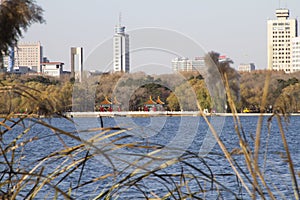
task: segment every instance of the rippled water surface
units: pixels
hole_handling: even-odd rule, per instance
[[[122,142],[144,142],[150,144],[162,145],[160,147],[182,148],[197,154],[202,151],[203,143],[209,137],[208,126],[202,117],[158,117],[154,118],[102,118],[105,127],[117,126],[129,128],[133,129],[122,134],[132,136]],[[259,164],[268,184],[277,189],[273,190],[277,197],[284,195],[289,199],[293,198],[292,184],[281,136],[279,131],[278,124],[275,118],[268,123],[268,117],[264,117],[261,132],[261,145],[259,157]],[[4,135],[2,139],[3,144],[7,144],[13,140],[18,134],[30,127],[30,131],[23,134],[23,140],[37,136],[38,140],[26,144],[18,154],[20,161],[18,165],[30,169],[36,161],[48,155],[65,147],[80,144],[80,142],[63,135],[55,135],[52,130],[43,126],[36,124],[30,120],[26,120],[25,127],[15,126],[9,133]],[[210,170],[216,175],[216,179],[236,194],[245,199],[249,199],[250,197],[245,190],[240,188],[236,176],[218,176],[218,174],[233,174],[232,169],[224,157],[219,145],[209,145],[213,148],[204,158],[209,167],[206,166],[198,160],[188,160],[194,165],[204,170]],[[83,172],[79,169],[70,176],[61,180],[58,184],[63,191],[78,184],[78,178],[81,173],[80,182],[84,182],[108,173],[113,172],[112,168],[107,161],[101,157],[96,157],[85,163]],[[85,129],[99,127],[101,123],[99,118],[76,118],[73,123],[65,119],[57,118],[43,119],[47,123],[80,137],[84,140],[86,140],[93,136],[93,132],[77,134],[77,129]],[[286,140],[287,140],[296,172],[300,172],[300,135],[299,131],[300,127],[300,117],[294,116],[289,118],[290,122],[288,123],[283,122]],[[234,129],[234,122],[231,116],[219,120],[224,120],[224,125],[219,135],[230,153],[239,146],[239,141],[236,133]],[[111,185],[115,180],[111,179],[105,179],[104,181],[89,185],[73,191],[73,195],[75,199],[89,199],[95,197],[107,186]],[[249,144],[251,149],[253,149],[258,117],[250,116],[248,117],[240,117],[245,136]],[[153,191],[158,194],[164,194],[168,192],[161,188],[160,182],[153,177],[152,181],[143,181],[144,186],[148,188],[149,192]],[[121,193],[120,199],[143,199],[139,191],[132,189]],[[122,149],[115,154],[120,153],[120,158],[124,158],[123,154],[145,153],[149,153],[149,149],[143,150]],[[37,196],[41,198],[46,196],[50,198],[54,197],[55,193],[50,187],[46,186]],[[245,158],[238,154],[233,157],[242,169],[246,170],[244,159]],[[175,165],[168,168],[163,172],[167,173],[181,172],[181,165]],[[56,167],[58,163],[53,161],[45,164],[45,170],[52,169]],[[217,199],[216,192],[212,192],[202,197],[208,199]],[[166,158],[174,156],[181,156],[183,152],[174,151],[168,155],[164,154]],[[230,199],[234,196],[229,192],[225,191],[221,192],[225,199]],[[191,190],[199,190],[196,183],[190,183]],[[87,152],[82,152],[75,156],[84,157]],[[69,160],[65,165],[71,165],[73,161]],[[5,170],[5,166],[1,164],[1,171]],[[131,163],[130,157],[124,159]],[[119,170],[125,165],[119,164]],[[29,192],[24,188],[24,193]],[[91,147],[90,152],[94,151]],[[113,140],[113,137],[107,140]],[[223,125],[221,122],[218,126]]]

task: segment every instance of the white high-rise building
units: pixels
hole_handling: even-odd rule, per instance
[[[300,71],[300,37],[297,37],[292,39],[292,66],[293,72]]]
[[[130,62],[129,43],[129,35],[125,33],[125,27],[119,24],[119,25],[115,27],[115,33],[113,39],[113,66],[114,72],[129,72],[130,70]]]
[[[289,19],[289,9],[276,9],[276,15],[277,19],[272,20],[268,20],[267,24],[268,40],[268,70],[283,70],[287,73],[290,73],[294,71],[292,67],[292,44],[291,39],[297,37],[297,19]]]

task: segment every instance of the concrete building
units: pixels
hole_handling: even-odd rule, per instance
[[[300,71],[300,37],[297,37],[292,39],[292,66],[293,72],[295,72]]]
[[[11,73],[18,74],[22,75],[20,74],[26,74],[30,72],[30,69],[28,67],[18,66],[19,67],[15,67],[13,70],[12,72],[11,70]]]
[[[292,67],[292,56],[291,58],[292,51],[292,47],[291,49],[292,44],[291,39],[297,37],[297,19],[289,19],[289,14],[290,14],[288,9],[276,9],[276,15],[277,19],[269,20],[267,22],[267,32],[268,48],[267,46],[268,54],[268,70],[283,70],[287,73],[290,73],[294,71]]]
[[[238,71],[241,72],[250,72],[254,70],[255,70],[255,66],[254,63],[250,63],[246,64],[240,64],[238,67]]]
[[[60,62],[44,62],[46,63],[41,63],[42,74],[55,77],[60,77],[63,73],[63,67],[64,63]]]
[[[178,57],[172,60],[172,70],[177,71],[193,71],[194,69],[193,70],[193,65],[192,61],[185,57]]]
[[[201,71],[205,66],[205,62],[203,57],[197,57],[193,60],[188,59],[190,58],[182,57],[177,57],[172,60],[172,70],[177,71],[187,71],[185,72],[194,71]]]
[[[74,78],[75,78],[75,58],[77,54],[78,58],[77,56],[78,59],[78,78],[79,82],[81,82],[83,77],[83,47],[71,47],[71,77]]]
[[[14,48],[10,47],[9,47],[9,52],[7,65],[8,65],[7,71],[9,72],[13,72],[14,65],[15,59],[14,52]]]
[[[193,60],[192,61],[193,70],[198,70],[196,71],[202,72],[202,71],[205,67],[205,62],[203,57],[197,57]]]
[[[195,57],[194,60],[191,60],[185,57],[177,57],[172,60],[172,70],[175,71],[184,71],[188,72],[189,71],[193,71],[204,72],[206,67],[204,57]],[[220,55],[219,58],[219,62],[231,62],[232,60],[225,55]]]
[[[20,67],[27,67],[31,70],[40,73],[41,71],[42,52],[42,47],[40,43],[41,42],[33,42],[31,43],[19,43],[15,48],[14,46],[13,54],[10,54],[10,56],[5,56],[4,61],[4,66],[10,70],[10,71],[14,71],[12,69]]]
[[[125,27],[120,24],[115,27],[115,33],[113,39],[113,68],[114,72],[129,72],[130,70],[130,62],[129,43],[129,35],[125,33]]]

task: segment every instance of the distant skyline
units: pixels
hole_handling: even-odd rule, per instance
[[[84,57],[86,58],[100,44],[104,41],[112,38],[114,33],[114,28],[119,22],[119,13],[122,12],[122,25],[126,26],[127,32],[145,27],[155,27],[179,32],[194,40],[203,47],[205,52],[210,51],[216,51],[231,58],[234,62],[232,66],[236,68],[241,63],[246,63],[253,62],[259,70],[267,68],[267,20],[276,18],[275,11],[278,7],[290,9],[290,18],[296,18],[299,24],[300,14],[300,0],[273,1],[269,0],[261,1],[256,0],[242,1],[233,0],[223,1],[212,0],[208,1],[200,0],[176,1],[166,0],[162,1],[154,0],[150,1],[134,0],[127,1],[115,0],[106,1],[100,0],[78,1],[80,0],[65,0],[61,1],[55,0],[38,0],[36,1],[45,11],[44,16],[46,24],[36,24],[32,25],[21,40],[31,42],[40,41],[43,47],[44,55],[52,61],[61,61],[65,63],[65,68],[70,70],[70,47],[78,46],[84,48]],[[130,41],[134,39],[130,34]],[[169,65],[171,68],[171,59]]]

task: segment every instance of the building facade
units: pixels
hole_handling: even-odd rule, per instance
[[[195,57],[194,60],[190,60],[189,58],[183,57],[177,57],[172,60],[172,70],[175,71],[179,71],[183,72],[183,71],[187,72],[192,71],[197,71],[201,73],[205,73],[206,65],[204,57]],[[232,60],[225,55],[220,55],[218,61],[221,62],[231,62]]]
[[[113,68],[114,72],[124,72],[128,73],[130,70],[130,62],[129,43],[129,35],[125,33],[125,27],[120,25],[119,25],[115,27],[115,33],[113,39]]]
[[[238,67],[238,71],[241,72],[250,72],[254,70],[255,70],[255,66],[254,63],[251,63],[247,64],[240,64]]]
[[[75,58],[77,54],[78,56],[78,71],[77,75],[79,82],[82,82],[83,76],[83,47],[71,47],[71,77],[74,78],[75,78]]]
[[[193,65],[192,61],[185,57],[177,57],[172,60],[172,70],[175,71],[193,71],[194,69],[193,70]]]
[[[44,62],[46,63],[41,63],[41,69],[42,74],[49,76],[58,77],[60,77],[63,73],[63,67],[64,63],[60,62]]]
[[[10,70],[11,72],[13,68],[22,67],[27,67],[33,71],[35,71],[39,73],[41,73],[41,64],[43,55],[42,52],[42,47],[40,42],[34,42],[32,43],[19,43],[17,47],[14,47],[13,54],[14,55],[6,56],[4,59],[4,66]],[[13,67],[12,65],[13,62]]]
[[[286,73],[290,73],[294,71],[292,67],[292,39],[293,38],[297,37],[297,20],[288,18],[290,13],[288,9],[276,9],[276,15],[277,19],[272,20],[268,20],[267,24],[268,54],[268,70],[282,70],[286,72]]]
[[[184,57],[177,57],[172,60],[172,70],[175,71],[184,71],[188,72],[193,71],[202,71],[205,66],[205,62],[203,57],[197,57],[193,60],[188,59],[190,58]]]
[[[300,71],[300,37],[297,37],[292,39],[292,66],[293,72],[295,72]]]

